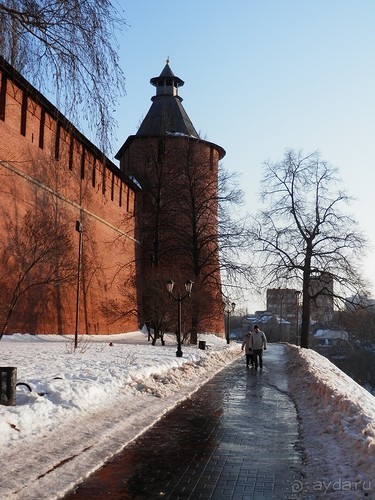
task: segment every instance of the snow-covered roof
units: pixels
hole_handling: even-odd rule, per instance
[[[341,330],[327,329],[319,329],[321,330],[317,330],[313,337],[321,338],[332,339],[340,339],[349,340],[349,336],[347,332]]]

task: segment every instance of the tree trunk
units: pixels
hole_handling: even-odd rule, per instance
[[[304,265],[303,276],[302,304],[301,334],[301,347],[308,348],[309,341],[308,337],[309,337],[310,311],[310,285],[311,263],[311,259],[312,251],[311,244],[308,244],[306,251],[306,256]]]
[[[301,328],[300,345],[304,348],[308,348],[309,325],[310,321],[310,311],[309,296],[307,292],[307,294],[303,293],[302,313]]]

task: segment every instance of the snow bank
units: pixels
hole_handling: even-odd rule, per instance
[[[306,452],[306,464],[305,471],[307,488],[318,490],[320,484],[325,486],[325,493],[334,492],[334,485],[346,483],[348,490],[348,498],[362,498],[368,488],[375,488],[374,480],[375,474],[375,398],[327,359],[311,349],[303,349],[289,345],[288,350],[288,371],[290,375],[290,389],[299,412],[303,446]],[[346,498],[341,487],[340,492],[341,498]]]
[[[17,366],[17,379],[30,385],[32,393],[24,386],[18,387],[16,407],[0,406],[0,449],[2,461],[2,476],[0,486],[0,499],[54,500],[61,497],[152,425],[179,402],[187,397],[220,370],[241,355],[240,344],[227,342],[211,335],[201,335],[198,340],[205,340],[210,349],[202,351],[195,346],[183,346],[183,358],[176,358],[176,344],[173,336],[166,336],[166,345],[151,346],[145,333],[135,332],[130,334],[81,338],[77,351],[73,351],[73,338],[54,336],[15,335],[3,339],[0,344],[0,366]],[[306,458],[300,488],[304,498],[331,498],[348,499],[370,497],[375,489],[375,398],[325,358],[314,351],[287,345],[286,356],[289,378],[288,390],[296,404],[300,423],[301,445]]]
[[[17,393],[17,405],[13,407],[0,406],[0,448],[2,459],[2,477],[0,487],[0,498],[51,500],[62,496],[159,419],[180,401],[187,397],[216,373],[242,353],[238,344],[227,345],[225,341],[211,335],[200,335],[198,340],[205,340],[210,349],[202,350],[194,346],[183,346],[183,358],[176,358],[175,337],[166,336],[166,346],[151,346],[144,333],[136,332],[130,334],[81,338],[75,353],[72,338],[56,336],[14,335],[4,338],[0,344],[1,366],[17,366],[17,380],[30,386],[31,392],[24,386],[19,386]]]

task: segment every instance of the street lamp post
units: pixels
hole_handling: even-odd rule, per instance
[[[177,301],[178,307],[178,314],[177,337],[177,346],[176,357],[182,357],[183,355],[181,347],[181,323],[182,303],[186,298],[191,296],[192,287],[193,283],[191,280],[187,280],[184,285],[185,287],[186,293],[183,297],[180,292],[176,295],[173,294],[173,289],[175,284],[170,278],[166,284],[167,291],[170,297]]]
[[[229,299],[226,303],[225,301],[225,312],[227,315],[227,319],[226,338],[227,344],[231,343],[230,342],[229,336],[230,330],[230,314],[234,312],[236,304],[234,302],[230,303],[229,304]]]
[[[82,230],[83,232],[82,223],[78,220],[76,220],[76,230],[79,234],[78,262],[77,271],[77,280],[76,303],[76,307],[75,330],[75,336],[74,349],[76,349],[78,345],[78,332],[79,312],[79,308],[80,286],[81,264],[82,258]]]
[[[283,298],[284,298],[282,294],[280,297],[280,310],[279,327],[279,342],[281,342],[282,338],[282,312]]]

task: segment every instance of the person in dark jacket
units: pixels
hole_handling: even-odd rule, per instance
[[[259,367],[262,368],[263,364],[263,350],[266,350],[267,346],[267,340],[264,332],[259,329],[258,325],[254,325],[254,331],[251,336],[251,345],[253,352],[254,357],[255,369],[259,368],[258,367],[258,360],[259,362]]]
[[[251,363],[251,368],[254,364],[253,351],[251,344],[252,331],[248,331],[245,335],[243,341],[241,350],[244,350],[244,346],[245,348],[246,362],[246,366],[249,367],[249,363]]]

